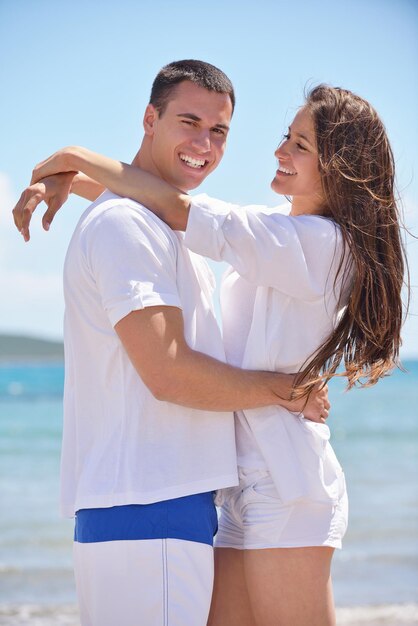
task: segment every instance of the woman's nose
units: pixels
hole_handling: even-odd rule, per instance
[[[288,152],[286,147],[287,141],[283,141],[277,148],[274,154],[276,158],[283,158]]]

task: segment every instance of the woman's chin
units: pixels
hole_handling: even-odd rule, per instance
[[[272,190],[276,193],[283,195],[287,194],[282,183],[275,177],[272,181],[270,186]]]

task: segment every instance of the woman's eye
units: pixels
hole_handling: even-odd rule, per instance
[[[290,138],[290,133],[286,133],[288,134],[284,134],[283,137],[284,140],[289,140]]]
[[[299,149],[305,151],[307,150],[302,144],[298,143],[296,144]]]

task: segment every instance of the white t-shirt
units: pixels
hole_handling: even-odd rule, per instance
[[[331,220],[312,215],[294,216],[285,215],[282,208],[270,209],[260,206],[240,207],[201,195],[193,199],[187,226],[185,242],[190,249],[215,260],[229,263],[231,267],[226,276],[226,282],[222,289],[222,314],[227,358],[246,368],[294,373],[304,367],[307,361],[334,329],[347,301],[350,280],[343,281],[344,272],[338,273],[344,247],[341,231]],[[236,423],[238,463],[245,467],[267,467],[270,471],[282,502],[306,499],[323,502],[337,502],[341,495],[341,468],[329,443],[330,432],[326,425],[313,423],[278,406],[240,411]],[[346,253],[344,264],[351,258]]]
[[[175,233],[144,207],[133,201],[105,192],[81,217],[70,243],[64,267],[65,319],[65,369],[64,422],[61,474],[61,505],[64,516],[73,516],[78,509],[154,502],[230,486],[237,483],[233,414],[196,410],[156,400],[144,384],[131,363],[114,329],[115,324],[132,311],[155,305],[175,306],[182,309],[186,341],[190,347],[221,360],[225,360],[221,337],[212,306],[213,277],[205,261],[186,249],[181,234]]]

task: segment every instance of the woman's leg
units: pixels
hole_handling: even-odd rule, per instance
[[[335,626],[335,616],[330,571],[333,548],[325,547],[306,547],[304,548],[282,548],[251,550],[246,550],[244,556],[244,569],[248,592],[256,626]]]
[[[215,577],[211,608],[208,622],[208,626],[256,626],[252,613],[248,595],[244,573],[244,551],[232,548],[215,548]]]

